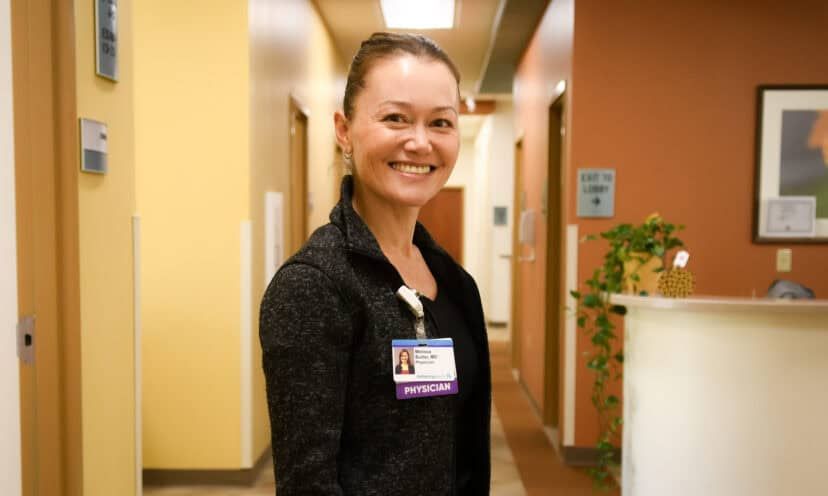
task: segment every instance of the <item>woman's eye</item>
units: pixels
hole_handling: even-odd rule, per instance
[[[383,121],[390,122],[398,123],[402,123],[406,122],[406,121],[405,117],[401,114],[389,114],[383,118]]]
[[[438,119],[432,122],[432,124],[437,127],[441,127],[450,128],[454,127],[454,123],[451,121],[447,119]]]

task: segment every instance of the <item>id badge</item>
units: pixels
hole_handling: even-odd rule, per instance
[[[424,397],[452,395],[458,393],[458,384],[452,338],[422,340],[392,340],[392,353],[393,375],[396,386],[396,399],[406,399]]]

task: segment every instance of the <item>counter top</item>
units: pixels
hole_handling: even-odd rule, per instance
[[[730,297],[708,296],[696,296],[685,298],[671,298],[655,296],[640,296],[624,294],[615,294],[610,297],[610,303],[636,308],[694,311],[716,311],[720,312],[733,311],[754,311],[792,313],[828,312],[828,300],[821,299],[815,300],[800,300]]]

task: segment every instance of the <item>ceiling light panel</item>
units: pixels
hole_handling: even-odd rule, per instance
[[[386,27],[390,29],[451,29],[454,25],[455,0],[380,0],[383,15]]]

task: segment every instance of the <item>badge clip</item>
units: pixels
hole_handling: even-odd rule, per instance
[[[415,317],[415,333],[418,341],[424,341],[427,339],[424,322],[424,311],[422,303],[419,299],[415,291],[403,285],[397,290],[396,294],[399,299],[404,302]]]

